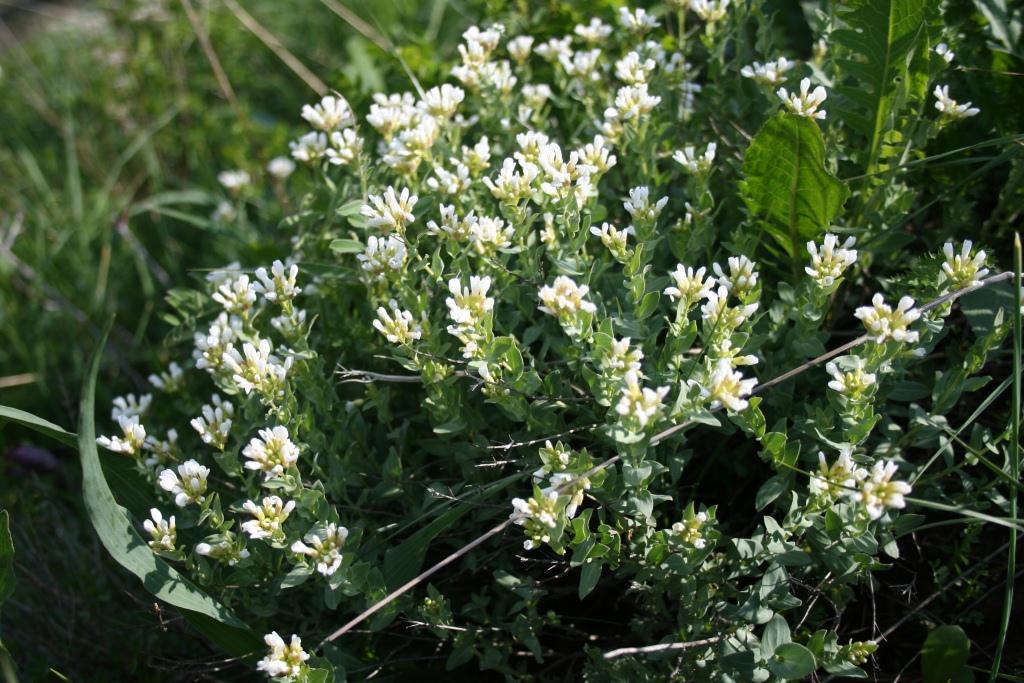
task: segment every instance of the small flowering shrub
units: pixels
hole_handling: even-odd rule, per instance
[[[483,667],[512,680],[561,675],[602,680],[790,680],[829,674],[860,677],[882,638],[878,624],[849,628],[847,617],[906,549],[908,534],[930,514],[978,507],[1000,516],[1003,502],[971,493],[991,475],[981,452],[1003,426],[976,424],[969,438],[945,416],[990,380],[979,374],[1010,332],[1012,305],[982,307],[979,291],[967,322],[957,308],[960,295],[1006,282],[960,222],[923,227],[911,221],[924,193],[905,172],[946,130],[980,114],[960,93],[935,7],[912,1],[897,30],[878,32],[876,0],[807,13],[815,34],[810,60],[778,53],[764,2],[685,0],[646,8],[598,8],[576,24],[558,10],[497,14],[466,30],[445,82],[410,84],[410,92],[376,94],[362,113],[336,92],[301,109],[305,128],[267,171],[293,208],[262,263],[234,264],[170,295],[168,364],[151,377],[152,392],[117,400],[98,445],[132,461],[152,511],[134,521],[154,553],[225,610],[220,623],[266,639],[241,651],[266,676],[294,682],[366,677],[398,647],[433,668]],[[258,168],[221,173],[226,205],[219,221],[259,220],[261,207],[248,197]],[[454,552],[438,573],[407,583]]]

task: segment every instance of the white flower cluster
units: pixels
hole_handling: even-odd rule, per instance
[[[742,67],[741,74],[743,77],[752,79],[756,82],[763,85],[773,87],[779,85],[784,82],[786,78],[785,74],[795,66],[795,62],[789,60],[784,57],[780,57],[779,59],[767,62],[763,64],[756,61],[750,65]]]
[[[266,480],[280,476],[297,463],[300,449],[290,440],[287,428],[283,426],[276,426],[259,430],[259,436],[251,439],[247,446],[243,450],[242,454],[246,459],[244,465],[246,469],[262,472]]]
[[[341,551],[350,533],[347,528],[334,523],[328,523],[322,533],[311,532],[302,540],[295,541],[291,547],[293,553],[311,558],[316,564],[316,569],[322,576],[332,576],[340,567],[343,559]]]
[[[297,504],[292,499],[286,503],[278,496],[267,496],[258,504],[251,500],[246,500],[242,507],[254,518],[241,524],[241,528],[254,540],[263,539],[280,540],[284,538],[283,525]]]
[[[168,468],[160,472],[158,482],[160,487],[173,495],[175,504],[179,507],[184,507],[192,503],[202,504],[206,499],[207,482],[210,470],[193,459],[190,459],[178,466],[176,470]]]
[[[980,113],[980,109],[972,106],[972,102],[959,103],[949,96],[949,85],[936,85],[932,94],[936,97],[935,108],[940,112],[942,120],[951,121],[959,121],[976,115]]]
[[[811,258],[811,265],[804,268],[806,272],[820,288],[826,289],[832,287],[845,271],[857,261],[857,251],[851,248],[855,245],[855,238],[849,236],[840,247],[838,237],[827,232],[820,246],[813,241],[809,241],[806,246]]]
[[[915,303],[910,296],[902,296],[895,310],[885,303],[883,296],[879,292],[872,297],[872,306],[863,306],[856,309],[855,316],[863,322],[869,336],[877,343],[892,341],[911,343],[918,341],[919,337],[919,332],[907,329],[911,324],[920,318],[921,312],[914,307]]]
[[[960,253],[955,253],[953,242],[946,242],[943,247],[944,261],[941,266],[942,272],[953,290],[980,286],[982,280],[990,271],[984,267],[986,256],[985,251],[979,250],[972,256],[973,244],[971,240],[966,240],[962,243]]]
[[[185,382],[184,375],[184,371],[178,363],[172,361],[168,366],[167,370],[159,373],[150,374],[147,379],[153,387],[163,392],[170,394],[175,393],[183,389]]]
[[[382,306],[377,309],[378,319],[373,321],[373,326],[391,343],[404,346],[409,344],[413,341],[421,339],[422,333],[422,328],[414,319],[412,313],[407,310],[401,310],[397,302],[393,299],[389,301],[390,311]]]
[[[823,453],[819,452],[819,471],[812,474],[809,487],[812,494],[832,501],[844,497],[861,505],[871,520],[878,520],[887,508],[902,509],[906,506],[905,496],[912,492],[911,486],[906,482],[892,479],[899,469],[893,461],[876,461],[870,470],[866,470],[856,465],[849,450],[842,450],[833,464],[829,465]]]
[[[228,401],[224,401],[218,394],[213,394],[211,398],[211,404],[204,404],[201,409],[201,415],[191,420],[190,424],[198,433],[202,441],[218,450],[224,451],[234,418],[234,406]]]
[[[452,278],[449,283],[450,296],[445,299],[452,324],[448,326],[448,332],[460,340],[463,345],[463,357],[468,358],[475,358],[480,351],[480,344],[489,340],[491,333],[491,322],[495,300],[487,295],[492,282],[490,277],[470,276],[468,287],[464,287],[459,278]]]
[[[311,656],[302,649],[301,639],[296,635],[292,635],[290,643],[286,643],[276,631],[264,636],[264,640],[270,651],[264,658],[257,663],[257,670],[265,673],[271,677],[279,678],[300,676],[308,667],[305,663]]]
[[[316,104],[303,106],[301,116],[315,129],[289,144],[292,156],[295,160],[305,163],[314,163],[325,158],[332,164],[341,166],[353,164],[361,153],[364,143],[354,128],[356,121],[349,102],[339,95],[326,95]],[[291,169],[278,162],[279,173],[291,174]],[[281,177],[272,171],[275,177]]]
[[[529,550],[551,541],[551,532],[558,526],[559,508],[559,494],[553,490],[547,490],[525,500],[521,498],[513,498],[512,503],[514,511],[510,516],[514,523],[524,527],[527,538],[524,542],[524,549]]]
[[[807,77],[800,81],[800,93],[789,93],[786,88],[779,88],[777,94],[789,111],[803,117],[822,120],[826,118],[826,110],[818,109],[828,97],[825,88],[819,85],[812,90],[810,89],[811,81]]]

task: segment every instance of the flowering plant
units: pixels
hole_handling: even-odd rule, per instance
[[[341,92],[326,95],[300,111],[309,126],[266,173],[290,186],[295,209],[280,227],[289,238],[267,262],[218,269],[192,292],[174,291],[170,318],[193,335],[169,346],[168,367],[151,378],[153,393],[117,401],[100,446],[134,461],[140,487],[158,503],[143,521],[150,549],[266,637],[259,670],[278,680],[321,681],[362,670],[409,626],[425,628],[450,669],[472,662],[520,680],[556,654],[549,640],[566,636],[586,661],[556,664],[600,678],[787,680],[815,673],[859,675],[879,633],[844,631],[837,618],[901,551],[900,540],[924,520],[903,510],[956,498],[957,482],[923,476],[930,466],[920,449],[952,449],[941,416],[985,381],[975,376],[1011,330],[1006,308],[968,330],[951,322],[957,297],[1008,278],[988,273],[986,252],[953,240],[882,279],[868,266],[886,261],[873,247],[904,216],[918,193],[898,180],[900,162],[979,109],[953,101],[940,80],[952,57],[927,30],[899,43],[903,81],[880,102],[865,104],[852,80],[873,78],[878,57],[857,38],[867,20],[860,9],[816,18],[836,46],[805,63],[764,52],[741,37],[761,24],[765,3],[692,0],[650,10],[623,7],[552,35],[544,12],[508,15],[465,31],[447,82],[374,97],[359,115]],[[619,654],[571,621],[568,600],[594,605],[592,595],[618,602],[632,641],[665,646]],[[237,203],[217,221],[260,220],[259,208],[243,201],[257,170],[224,172],[219,180]],[[928,357],[941,342],[952,356],[938,379],[929,376]],[[934,86],[936,115],[905,126]],[[853,168],[869,175],[854,193],[838,176]],[[856,339],[834,351],[837,334],[852,330]],[[922,4],[912,21],[931,21]]]

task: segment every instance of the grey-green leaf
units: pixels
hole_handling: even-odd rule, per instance
[[[825,232],[838,214],[849,193],[848,188],[825,168],[825,150],[823,136],[814,120],[779,111],[762,127],[749,146],[743,165],[744,180],[741,185],[742,197],[751,213],[792,258],[802,250],[805,241],[815,239]]]
[[[768,661],[768,669],[779,678],[791,680],[798,680],[808,676],[816,670],[817,666],[814,656],[805,646],[792,642],[779,645],[774,654]]]
[[[96,448],[94,416],[94,397],[97,374],[106,337],[105,332],[89,364],[81,395],[78,444],[82,466],[84,499],[90,520],[104,546],[117,562],[141,579],[145,587],[156,597],[182,610],[195,626],[232,656],[246,654],[260,647],[260,641],[248,626],[226,608],[214,600],[150,550],[136,529],[125,509],[118,504],[104,475]]]

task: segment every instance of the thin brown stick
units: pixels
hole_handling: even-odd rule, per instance
[[[639,647],[626,647],[613,650],[606,652],[603,656],[604,659],[611,659],[625,655],[658,653],[660,652],[690,649],[704,646],[714,644],[722,640],[722,636],[715,636],[705,639],[686,642],[680,642],[664,643]]]
[[[236,111],[238,111],[238,103],[235,93],[218,57],[206,31],[190,0],[180,0],[181,4],[204,53],[210,65],[222,94]]]
[[[341,636],[444,567],[452,563],[491,538],[499,534],[524,516],[518,512],[401,586],[339,628],[320,643],[317,649]],[[868,341],[869,337],[864,335],[801,365],[757,387],[754,393],[759,393]],[[951,292],[921,306],[919,310],[927,311],[981,288],[1010,279],[1014,273],[1002,273],[983,280],[979,285]],[[622,459],[622,455],[614,455],[581,475],[554,488],[559,493],[605,469],[617,463]],[[680,431],[695,424],[691,419],[665,429],[652,437],[649,443],[653,447]],[[709,410],[713,413],[720,411],[719,407]]]
[[[234,0],[224,0],[225,4],[241,23],[251,32],[313,90],[320,96],[326,95],[330,90],[326,84],[311,71],[293,54],[286,48],[280,40],[263,26]]]
[[[390,52],[394,49],[392,43],[383,35],[371,26],[358,15],[348,8],[333,0],[320,0],[324,5],[359,33],[386,52]]]

